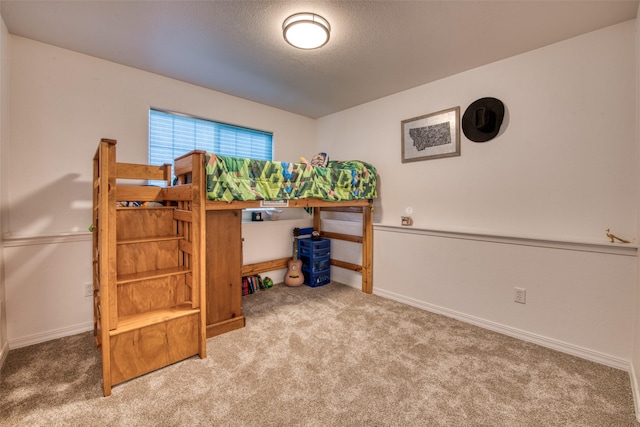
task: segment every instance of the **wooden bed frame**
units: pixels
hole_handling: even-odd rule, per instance
[[[193,151],[175,159],[175,183],[165,188],[137,184],[121,185],[122,179],[171,181],[171,165],[154,166],[116,162],[115,140],[102,139],[94,158],[93,236],[94,268],[94,320],[96,343],[102,350],[104,395],[111,394],[111,386],[194,355],[206,358],[206,339],[245,326],[245,319],[242,312],[242,277],[285,268],[290,258],[280,258],[245,266],[242,261],[242,209],[262,207],[260,201],[241,201],[225,202],[206,200],[205,151]],[[373,227],[372,218],[373,200],[358,200],[343,202],[331,202],[318,199],[288,200],[288,207],[313,209],[313,228],[326,238],[362,244],[362,262],[358,265],[331,258],[331,265],[362,273],[362,292],[372,293]],[[323,231],[321,214],[324,210],[362,214],[362,237]],[[164,207],[116,208],[117,201],[156,202]],[[167,221],[171,224],[169,233],[153,221]],[[160,265],[165,261],[158,258],[166,258],[170,265]]]
[[[281,258],[255,264],[242,265],[241,213],[243,209],[261,207],[261,201],[238,201],[226,202],[206,200],[205,179],[203,168],[205,151],[193,151],[175,159],[175,174],[178,180],[174,187],[183,188],[185,192],[199,191],[198,198],[203,201],[206,221],[206,258],[207,272],[206,276],[207,324],[207,338],[245,326],[241,306],[241,277],[286,268],[290,258]],[[332,239],[343,240],[362,244],[362,263],[358,265],[331,258],[331,265],[362,273],[362,292],[372,293],[373,226],[372,220],[373,204],[372,200],[358,200],[343,202],[332,202],[319,199],[298,199],[288,201],[288,208],[313,208],[313,229],[320,231],[321,236]],[[362,215],[362,236],[356,236],[322,231],[321,211],[332,211],[358,213]]]

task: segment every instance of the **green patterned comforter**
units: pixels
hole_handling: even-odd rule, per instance
[[[225,156],[207,153],[205,157],[206,163],[206,189],[208,199],[220,201],[279,200],[317,198],[329,201],[345,201],[361,199],[372,199],[377,197],[376,186],[376,170],[372,165],[359,161],[330,161],[326,167],[316,167],[309,164],[258,160]]]

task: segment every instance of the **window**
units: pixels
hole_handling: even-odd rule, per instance
[[[149,116],[149,165],[161,165],[167,163],[173,164],[174,159],[192,150],[200,150],[228,156],[266,160],[272,160],[272,144],[273,134],[265,132],[212,121],[179,114],[150,109]]]

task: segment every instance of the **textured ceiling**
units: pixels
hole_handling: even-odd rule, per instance
[[[17,1],[1,0],[0,12],[10,33],[202,86],[313,118],[319,117],[584,33],[635,18],[639,1],[271,1]],[[329,20],[332,26],[331,39],[322,49],[306,51],[293,48],[282,39],[282,21],[291,14],[303,11],[315,12]]]

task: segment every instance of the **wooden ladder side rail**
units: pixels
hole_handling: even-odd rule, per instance
[[[100,242],[98,238],[99,202],[99,181],[100,177],[99,172],[99,150],[97,150],[93,159],[93,180],[92,203],[92,224],[91,228],[92,234],[92,269],[93,305],[94,337],[97,348],[102,345],[101,326],[101,320],[99,315],[100,305],[98,300],[99,296],[100,274],[100,269],[98,264],[99,260],[99,246]]]
[[[175,172],[177,179],[177,185],[166,189],[164,196],[168,200],[187,201],[191,212],[191,240],[192,252],[191,256],[192,280],[192,301],[194,308],[199,307],[200,311],[199,334],[199,354],[201,358],[206,358],[207,317],[206,312],[206,218],[206,185],[204,157],[205,151],[195,150],[175,159]]]
[[[320,231],[321,237],[358,243],[362,244],[362,261],[360,265],[334,259],[330,260],[331,265],[333,265],[361,273],[362,277],[362,292],[371,294],[373,290],[373,206],[370,202],[368,206],[315,207],[313,211],[313,228]],[[362,213],[362,236],[356,236],[339,233],[326,232],[322,231],[321,211],[345,212],[350,213]]]
[[[109,331],[117,327],[117,303],[114,297],[117,291],[116,286],[116,234],[115,195],[115,140],[101,139],[94,160],[94,166],[98,169],[93,173],[97,180],[97,186],[98,194],[95,200],[97,204],[97,224],[94,224],[94,233],[97,233],[98,253],[99,289],[95,291],[99,292],[99,302],[95,305],[99,308],[100,324],[103,384],[104,395],[108,397],[111,393],[110,337]]]

